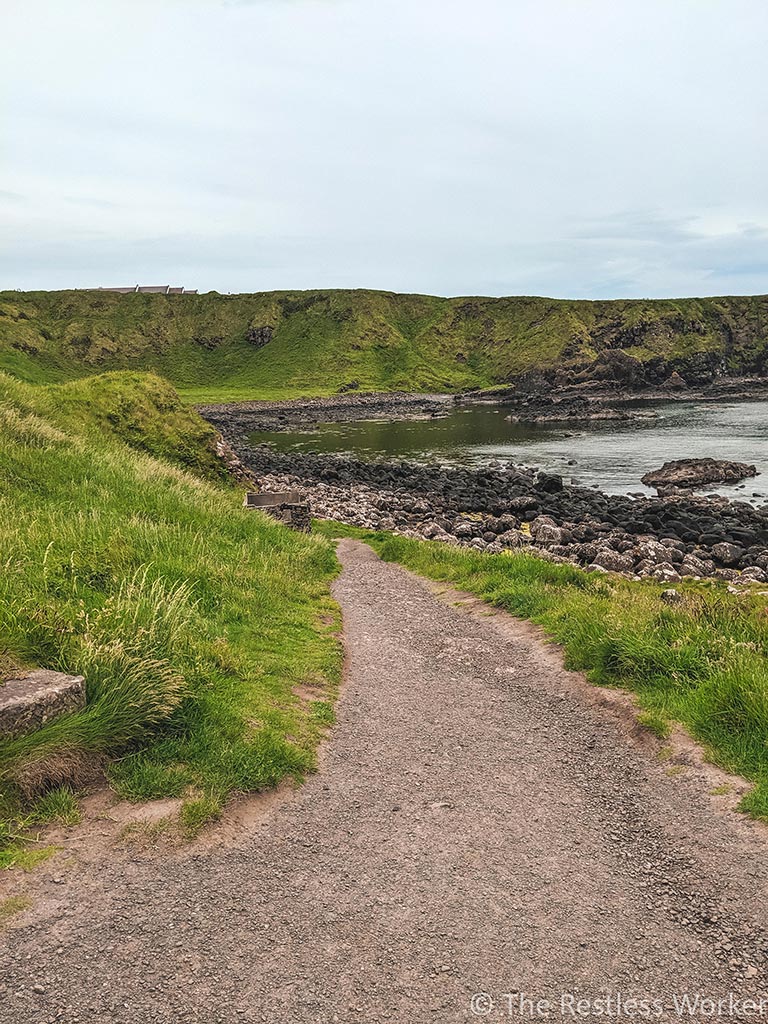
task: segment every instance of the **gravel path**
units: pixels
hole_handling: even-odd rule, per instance
[[[684,993],[739,999],[763,990],[768,863],[762,829],[717,812],[693,774],[670,777],[668,766],[627,742],[616,720],[580,694],[581,686],[529,631],[503,628],[500,618],[462,614],[401,568],[382,563],[358,541],[340,543],[344,571],[334,587],[344,612],[349,658],[337,724],[320,773],[233,846],[200,848],[181,856],[112,858],[100,868],[85,862],[59,880],[41,875],[39,903],[4,938],[0,1021],[175,1024],[182,1022],[455,1022],[472,1020],[471,995],[487,1020],[545,1019],[544,1009],[519,1000],[550,1000],[550,1019],[578,1017],[575,999],[588,999],[593,1017],[632,1018],[631,1004],[618,1013],[615,998],[662,999],[666,1009],[650,1019],[676,1019],[673,998]],[[607,1011],[593,1001],[614,994]]]

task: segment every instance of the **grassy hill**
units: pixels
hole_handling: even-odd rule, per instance
[[[328,595],[337,567],[328,541],[294,533],[258,513],[241,509],[242,492],[212,479],[219,475],[211,448],[212,429],[181,403],[169,385],[151,376],[111,374],[61,386],[30,386],[0,372],[0,564],[0,677],[34,665],[84,674],[87,683],[87,707],[31,734],[0,743],[0,866],[23,861],[31,855],[14,837],[25,834],[25,826],[74,809],[70,788],[104,770],[118,793],[129,798],[184,797],[183,819],[191,830],[213,814],[229,791],[258,789],[312,768],[317,740],[332,714],[331,703],[341,667],[335,608]],[[317,696],[312,702],[293,696],[297,686]]]
[[[200,401],[331,393],[356,381],[361,390],[458,390],[503,384],[528,371],[558,367],[593,375],[625,356],[654,382],[676,369],[693,374],[766,372],[768,368],[768,296],[665,300],[571,301],[529,297],[497,298],[447,298],[358,290],[330,290],[225,296],[214,293],[195,296],[121,295],[98,291],[0,292],[0,368],[31,383],[61,382],[108,370],[152,370],[167,378],[189,399]]]

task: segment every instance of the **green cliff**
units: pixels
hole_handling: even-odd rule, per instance
[[[674,369],[697,383],[719,375],[762,374],[768,367],[768,296],[661,300],[580,301],[525,297],[495,298],[444,298],[360,290],[329,290],[231,295],[121,295],[104,291],[0,292],[0,368],[31,382],[57,382],[114,369],[153,370],[169,379],[190,398],[199,400],[331,393],[352,385],[364,390],[453,391],[507,383],[530,371],[556,370],[567,377],[603,377],[654,384],[662,382]]]

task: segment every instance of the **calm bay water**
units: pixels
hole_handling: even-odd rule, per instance
[[[392,457],[477,465],[496,459],[532,466],[562,474],[565,480],[587,486],[596,485],[608,493],[643,492],[640,476],[670,459],[706,456],[754,463],[762,475],[745,481],[743,489],[736,486],[711,488],[717,492],[748,500],[755,494],[768,499],[768,401],[708,403],[667,403],[656,406],[657,418],[637,421],[530,427],[507,423],[505,406],[473,406],[457,409],[443,418],[405,421],[372,420],[341,424],[321,424],[315,431],[255,434],[253,440],[270,442],[282,450],[313,450],[325,452],[348,452],[364,458]]]

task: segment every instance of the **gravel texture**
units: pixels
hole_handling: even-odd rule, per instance
[[[516,992],[553,1002],[549,1019],[572,1015],[570,996],[662,999],[665,1009],[651,1019],[676,1019],[672,998],[685,992],[740,999],[764,990],[767,861],[763,828],[715,810],[695,771],[670,777],[669,766],[628,740],[616,717],[585,696],[583,680],[561,669],[556,654],[525,628],[504,628],[500,617],[464,614],[399,567],[382,563],[360,542],[344,540],[339,548],[344,570],[334,588],[344,611],[348,661],[336,728],[323,756],[321,771],[249,830],[222,846],[198,845],[185,853],[151,857],[114,855],[104,863],[81,861],[61,877],[42,872],[27,884],[36,903],[4,936],[0,1022],[174,1023],[187,1022],[448,1022],[472,1020],[471,995],[489,1020],[532,1019]]]

